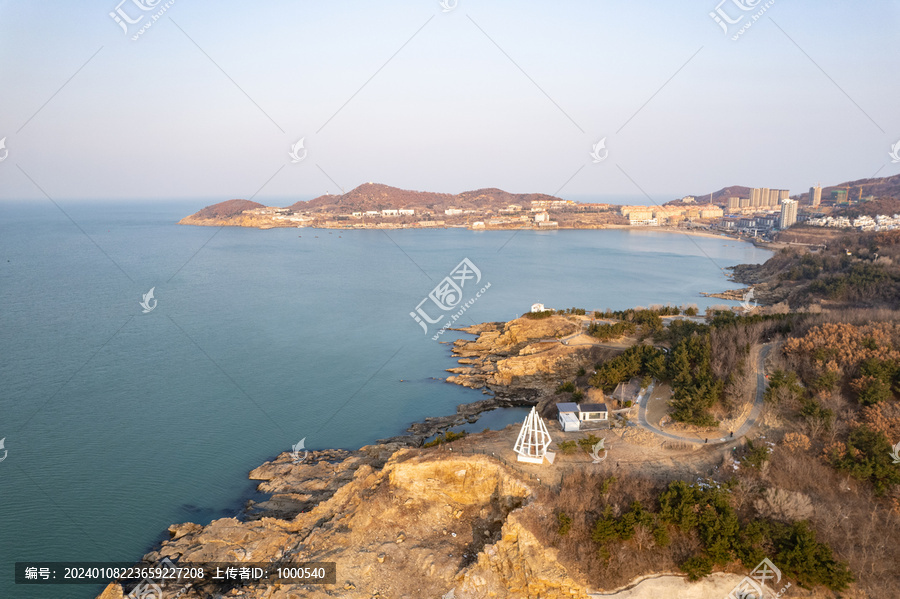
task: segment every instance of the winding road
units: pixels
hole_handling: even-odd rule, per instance
[[[765,344],[760,347],[756,361],[757,378],[756,395],[752,409],[748,417],[735,433],[733,437],[729,436],[710,440],[706,442],[701,439],[686,437],[665,432],[650,424],[646,418],[647,403],[652,393],[654,385],[650,385],[644,395],[639,398],[639,406],[638,419],[639,425],[656,434],[676,441],[700,444],[717,444],[726,443],[742,437],[756,424],[762,411],[765,391],[767,384],[765,376],[765,360],[773,344]]]

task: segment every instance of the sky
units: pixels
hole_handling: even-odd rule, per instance
[[[693,0],[687,3],[596,0],[563,3],[433,0],[368,2],[127,0],[0,2],[0,153],[0,200],[90,199],[116,201],[190,198],[209,203],[240,197],[278,206],[375,182],[411,189],[453,193],[492,186],[518,193],[546,193],[583,201],[641,197],[649,204],[738,184],[806,192],[809,185],[900,173],[888,152],[900,138],[896,31],[900,30],[900,1],[873,0],[864,4],[792,0]]]

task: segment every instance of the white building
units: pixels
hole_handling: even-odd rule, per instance
[[[544,212],[540,212],[536,213],[534,217],[534,221],[537,223],[545,222],[549,222],[549,215],[545,210]]]
[[[413,209],[399,209],[398,211],[400,216],[411,216],[415,214],[415,210]]]
[[[449,209],[445,209],[445,215],[451,216],[455,215],[459,215],[463,214],[463,210],[454,208],[447,208]]]
[[[558,411],[558,421],[561,427],[564,432],[576,432],[580,430],[580,420],[577,415],[578,411],[578,405],[573,402],[562,402],[556,404]]]
[[[532,313],[541,312],[545,311],[545,306],[541,303],[534,303],[531,307],[531,311]]]
[[[381,212],[382,216],[389,217],[394,217],[399,215],[399,211],[396,209],[383,209]]]

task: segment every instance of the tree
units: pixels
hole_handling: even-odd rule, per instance
[[[800,521],[779,529],[774,539],[776,554],[774,560],[786,575],[795,579],[803,585],[809,587],[821,584],[836,592],[844,589],[855,580],[846,563],[835,560],[830,547],[817,541],[815,531],[809,528],[808,522]]]
[[[892,447],[883,433],[872,430],[866,426],[862,425],[851,430],[846,445],[840,444],[830,449],[830,458],[833,465],[840,470],[844,470],[853,476],[861,480],[869,480],[874,486],[877,495],[883,495],[891,488],[900,484],[900,466],[892,463],[891,453]]]

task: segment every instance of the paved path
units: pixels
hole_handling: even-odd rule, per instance
[[[707,443],[701,439],[677,435],[665,432],[651,425],[646,418],[646,407],[654,386],[652,383],[643,396],[639,398],[639,405],[638,420],[640,425],[658,435],[681,442],[700,444],[718,444],[730,442],[747,434],[752,427],[756,424],[761,413],[764,401],[764,395],[767,383],[765,376],[765,360],[771,348],[771,344],[764,344],[760,349],[756,360],[757,376],[756,396],[754,404],[748,417],[735,433],[733,438],[729,436],[716,439],[710,439]]]

